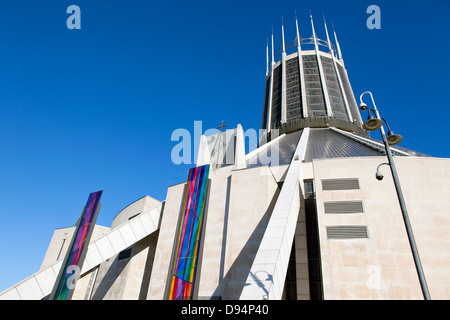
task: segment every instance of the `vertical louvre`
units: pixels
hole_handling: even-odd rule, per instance
[[[286,300],[297,300],[297,291],[296,270],[296,261],[295,257],[296,253],[295,246],[295,241],[293,241],[293,245],[292,245],[290,257],[286,274],[285,285],[285,289],[284,287]]]
[[[360,189],[359,182],[357,178],[350,178],[346,179],[326,179],[322,180],[322,187],[323,191],[340,190],[351,190]]]
[[[361,239],[368,238],[368,233],[367,226],[328,226],[327,228],[326,226],[327,238],[330,239]]]
[[[308,265],[309,287],[311,300],[323,300],[323,282],[321,268],[320,241],[319,236],[315,193],[314,182],[311,180],[304,180],[305,198],[305,215],[306,229],[307,245]]]
[[[271,124],[271,128],[274,129],[278,128],[281,120],[282,85],[282,66],[281,64],[273,70],[273,80],[272,99],[272,103],[271,120],[270,118]]]
[[[267,123],[268,118],[270,103],[269,98],[270,100],[270,91],[269,93],[270,88],[271,76],[270,76],[266,78],[265,95],[264,101],[263,114],[262,120],[261,129],[267,129],[267,127],[268,121]]]
[[[362,201],[341,201],[337,202],[325,202],[324,205],[324,210],[326,214],[333,214],[360,213],[364,213],[363,208]]]

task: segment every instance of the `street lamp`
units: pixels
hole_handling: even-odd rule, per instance
[[[369,90],[360,95],[360,110],[365,112],[368,108],[367,106],[362,100],[363,96],[367,94],[371,95],[372,102],[374,109],[369,109],[369,119],[363,124],[363,128],[367,131],[373,131],[379,129],[385,146],[386,155],[389,163],[384,163],[378,166],[376,176],[377,180],[382,180],[383,176],[379,171],[380,166],[384,164],[388,164],[390,167],[394,183],[400,206],[408,237],[412,253],[419,279],[423,295],[425,300],[431,300],[430,295],[417,248],[414,237],[401,187],[398,177],[396,168],[393,157],[391,152],[390,145],[394,145],[398,143],[402,140],[402,136],[394,134],[390,129],[388,124],[385,119],[381,118],[377,108],[372,94]],[[386,137],[383,125],[383,121],[385,122],[388,128],[388,137]],[[375,118],[371,116],[370,111],[372,111],[375,116]]]

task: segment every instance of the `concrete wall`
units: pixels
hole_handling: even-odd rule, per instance
[[[197,290],[193,294],[199,299],[215,299],[222,296],[221,289],[221,280],[223,279],[224,267],[224,259],[225,253],[223,245],[223,241],[226,237],[227,228],[224,224],[227,218],[229,204],[231,179],[230,172],[232,170],[222,169],[210,174],[210,187],[208,191],[207,206],[205,213],[205,221],[199,256],[199,267],[197,270]]]
[[[128,248],[132,250],[129,258],[119,260],[118,254],[105,261],[98,266],[81,275],[80,279],[76,283],[76,287],[71,300],[134,300],[146,298],[148,288],[156,244],[158,237],[158,233],[156,232],[144,238]],[[62,234],[62,229],[58,229],[58,234]]]
[[[268,167],[257,168],[232,171],[230,166],[216,171],[211,169],[208,197],[208,203],[205,213],[205,221],[199,256],[199,266],[197,270],[197,279],[194,294],[195,299],[237,299],[241,291],[261,238],[267,224],[273,201],[278,191],[278,186]],[[183,203],[185,187],[185,183],[170,187],[167,194],[166,203],[162,219],[159,239],[156,250],[154,264],[147,299],[165,299],[170,285],[170,274],[172,266],[172,257],[178,222]]]
[[[268,167],[257,168],[235,171],[231,175],[231,186],[230,201],[227,222],[226,252],[224,270],[224,275],[222,299],[238,299],[245,284],[251,267],[264,234],[274,206],[279,193],[278,185]]]
[[[182,209],[182,203],[184,195],[186,183],[182,183],[168,188],[167,192],[166,201],[162,215],[158,241],[155,254],[148,292],[147,299],[152,300],[159,300],[163,299],[166,288],[166,283],[168,280],[169,269],[175,238],[176,229],[179,215]]]
[[[112,222],[111,229],[113,229],[129,220],[131,218],[141,213],[145,212],[149,210],[153,207],[161,203],[161,202],[147,195],[132,203],[125,208],[116,215]]]
[[[78,282],[73,299],[112,300],[137,300],[146,298],[153,262],[154,254],[158,237],[158,233],[154,233],[139,241],[128,249],[131,249],[131,254],[129,258],[119,259],[119,254],[109,259],[96,268],[85,274]],[[88,284],[89,280],[92,283]]]
[[[52,265],[60,259],[64,259],[69,246],[72,239],[73,234],[75,230],[75,226],[71,227],[56,229],[54,232],[40,268],[41,271]],[[91,239],[91,243],[92,242],[103,236],[108,233],[110,229],[106,227],[95,225]]]
[[[313,161],[313,167],[319,226],[324,294],[324,299],[423,299],[403,220],[389,167],[383,166],[381,170],[385,177],[381,182],[374,178],[377,165],[387,160],[384,156],[376,158],[356,158]],[[396,164],[418,249],[432,299],[450,299],[450,198],[450,159],[394,157]],[[369,239],[327,239],[326,227],[339,225],[367,225]],[[324,201],[363,200],[364,213],[348,214],[324,214]],[[323,191],[321,180],[331,178],[358,178],[361,187],[357,190]]]

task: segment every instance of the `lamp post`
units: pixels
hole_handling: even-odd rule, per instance
[[[399,143],[402,139],[401,135],[396,135],[390,130],[389,126],[385,120],[381,118],[377,108],[372,94],[369,90],[360,95],[360,110],[363,111],[367,110],[367,105],[362,100],[363,96],[367,94],[371,95],[372,102],[374,109],[369,109],[369,119],[363,124],[363,128],[367,131],[371,131],[379,129],[385,146],[385,149],[392,175],[401,210],[410,245],[413,257],[418,275],[423,295],[425,300],[431,300],[419,255],[410,222],[407,210],[400,183],[398,177],[396,168],[391,151],[390,146]],[[383,126],[383,121],[385,122],[388,128],[388,136],[387,138]],[[377,169],[377,179],[381,180],[379,174],[379,165]],[[373,118],[370,114],[370,110],[374,113],[376,118]]]

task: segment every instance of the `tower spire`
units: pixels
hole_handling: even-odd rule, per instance
[[[325,17],[325,15],[323,15],[325,29],[327,38],[327,42],[329,49],[330,50],[332,55],[334,56],[334,50],[332,48],[330,39],[328,31],[326,22]]]
[[[284,26],[283,17],[282,19],[282,56],[281,60],[282,68],[281,89],[281,123],[285,123],[287,119],[287,101],[286,82],[287,82],[286,78],[287,74],[286,67],[286,48],[285,43]]]
[[[326,112],[327,117],[331,117],[333,116],[333,112],[331,106],[330,99],[328,91],[327,84],[320,54],[319,55],[319,50],[317,38],[315,31],[313,19],[311,12],[310,13],[311,23],[312,27],[315,50],[318,67],[319,71],[319,75],[321,80],[322,89],[324,97],[324,101]]]
[[[341,76],[336,63],[335,53],[332,47],[329,35],[325,18],[325,14],[324,17],[324,22],[327,39],[327,43],[330,51],[331,53],[333,64],[336,74],[342,98],[347,114],[347,116],[350,122],[353,122],[353,118],[345,92],[342,82]]]
[[[272,67],[275,63],[274,58],[274,42],[273,29],[273,25],[272,27],[271,42],[271,51],[272,49],[271,61]]]
[[[267,36],[266,49],[266,76],[268,76],[269,72],[269,49],[268,38]]]
[[[299,75],[300,81],[300,87],[302,103],[302,116],[305,118],[309,117],[308,116],[308,110],[306,96],[306,87],[305,82],[303,60],[303,56],[301,46],[301,40],[296,12],[295,11],[296,25],[297,44],[298,54],[298,60],[300,76]]]
[[[339,58],[342,62],[343,64],[343,58],[339,43],[337,37],[336,33],[333,22],[332,24],[333,29],[336,45],[337,47],[337,51]]]
[[[299,30],[297,16],[295,13],[296,27],[296,33],[297,41],[297,45],[299,49],[300,52],[301,48],[300,50],[301,47],[301,40]]]
[[[317,39],[314,26],[313,18],[310,10],[310,16],[312,28],[314,43],[316,50],[318,50],[318,46]]]
[[[285,53],[285,40],[284,31],[284,27],[283,16],[282,19],[282,49],[283,51],[281,52]]]

